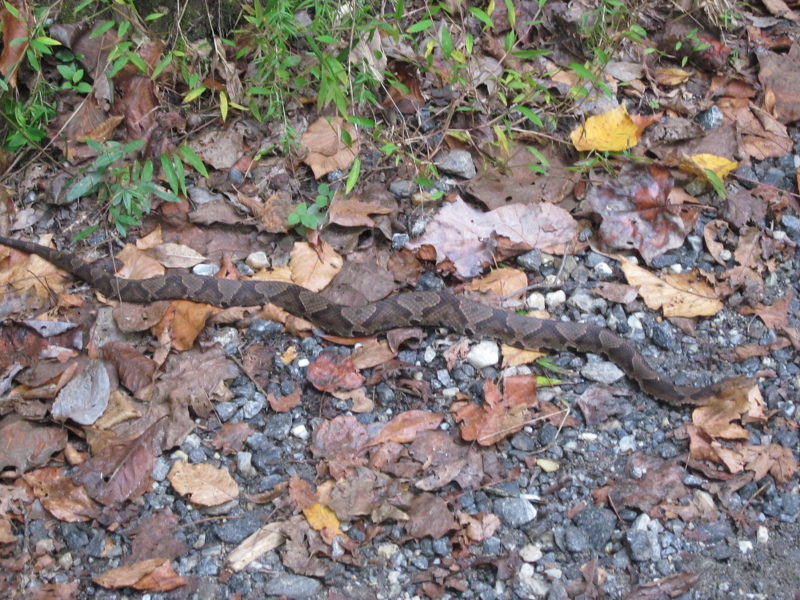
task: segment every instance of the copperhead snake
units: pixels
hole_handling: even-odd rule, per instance
[[[511,346],[526,349],[572,350],[603,355],[620,367],[645,392],[673,406],[707,404],[714,399],[751,385],[751,380],[745,377],[737,377],[704,387],[679,386],[671,383],[649,366],[632,344],[598,325],[539,319],[507,312],[444,292],[432,291],[405,293],[363,306],[349,307],[340,305],[297,285],[271,281],[237,281],[187,274],[176,274],[141,280],[120,279],[104,268],[85,261],[71,254],[24,241],[0,237],[0,243],[26,253],[35,254],[88,283],[107,297],[135,303],[182,299],[223,307],[274,304],[293,315],[307,320],[326,332],[343,337],[368,336],[392,329],[411,326],[443,327],[473,337],[493,338]]]

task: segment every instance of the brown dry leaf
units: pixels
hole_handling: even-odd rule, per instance
[[[547,352],[543,352],[531,350],[522,349],[502,344],[501,347],[501,352],[503,359],[502,364],[503,368],[515,366],[527,365],[548,354]]]
[[[42,504],[56,519],[67,522],[82,522],[97,517],[99,513],[98,506],[91,500],[82,486],[75,485],[71,478],[64,475],[63,469],[55,467],[50,467],[29,472],[23,475],[23,479],[31,488],[35,496]]]
[[[389,421],[377,435],[369,441],[368,446],[373,446],[389,442],[406,443],[413,442],[419,432],[436,429],[444,418],[444,415],[418,410],[411,410],[399,414]]]
[[[299,405],[301,398],[301,392],[299,389],[295,389],[291,394],[276,398],[273,393],[268,393],[268,401],[272,410],[279,413],[287,412]]]
[[[518,269],[512,268],[493,269],[491,272],[484,276],[473,280],[468,284],[467,289],[473,291],[491,291],[502,298],[527,287],[528,282],[526,273]]]
[[[762,0],[765,7],[769,12],[777,17],[781,17],[796,22],[800,21],[800,16],[789,8],[789,6],[782,0]]]
[[[158,366],[152,359],[148,358],[138,350],[128,344],[118,341],[110,341],[101,348],[99,353],[101,358],[113,364],[119,375],[121,383],[132,392],[136,392],[153,382]]]
[[[332,469],[338,469],[337,473],[332,473],[336,479],[346,468],[361,466],[364,462],[363,450],[369,441],[369,436],[365,427],[352,415],[338,416],[331,420],[326,420],[314,431],[312,441],[312,451],[315,455],[326,459]]]
[[[182,461],[176,461],[167,477],[175,490],[180,494],[188,497],[193,504],[204,506],[216,506],[238,499],[239,491],[238,485],[228,472],[206,463],[191,465]]]
[[[672,87],[683,84],[691,78],[691,73],[677,67],[675,68],[670,68],[656,69],[654,73],[654,80],[660,85]]]
[[[424,246],[430,246],[435,250],[437,262],[451,261],[458,275],[465,279],[479,275],[484,267],[494,263],[496,247],[505,244],[521,252],[536,248],[546,252],[561,255],[572,243],[577,233],[578,224],[565,210],[548,203],[507,206],[485,213],[469,206],[459,197],[453,202],[445,205],[428,225],[424,234],[406,245],[411,250],[418,251]]]
[[[345,199],[338,191],[331,201],[328,213],[330,223],[337,224],[346,227],[360,227],[373,228],[377,226],[371,215],[388,215],[396,212],[396,210],[375,201],[365,201],[356,196]]]
[[[67,433],[63,428],[46,425],[27,420],[12,412],[0,420],[0,464],[0,471],[9,467],[13,467],[22,472],[47,463],[52,455],[64,449],[67,442]]]
[[[214,448],[226,455],[230,455],[235,454],[243,450],[245,441],[255,432],[252,426],[243,421],[233,423],[227,422],[223,424],[221,429],[217,431],[215,437],[211,443]]]
[[[244,140],[242,133],[232,126],[227,128],[209,128],[200,133],[197,137],[190,138],[187,145],[206,163],[210,164],[216,169],[230,169],[234,166],[243,152]]]
[[[410,519],[404,525],[407,534],[412,537],[418,539],[429,537],[437,539],[457,528],[456,522],[445,500],[435,495],[428,493],[422,493],[412,499],[406,511]]]
[[[364,378],[348,356],[332,349],[322,352],[308,367],[306,376],[308,380],[316,388],[321,391],[330,393],[336,390],[351,390],[363,386]]]
[[[743,307],[739,312],[746,315],[757,315],[764,323],[768,328],[780,331],[789,327],[788,312],[793,295],[791,292],[786,294],[783,298],[774,302],[769,306],[766,306],[761,303],[757,303],[755,308],[747,306]]]
[[[492,166],[467,182],[464,186],[469,193],[490,210],[515,204],[534,204],[540,202],[558,203],[571,194],[579,177],[577,173],[567,169],[566,159],[560,152],[550,146],[541,147],[537,151],[549,164],[544,174],[529,167],[542,163],[540,157],[530,151],[527,145],[515,142],[508,150],[507,157],[500,148],[489,147],[484,149],[489,155],[497,160],[498,166]]]
[[[371,338],[362,343],[359,347],[354,350],[349,358],[357,369],[366,369],[375,367],[383,364],[394,358],[398,353],[391,349],[388,341]]]
[[[126,532],[133,539],[130,554],[122,559],[121,565],[128,565],[152,558],[165,558],[173,561],[190,550],[184,542],[174,536],[178,530],[179,518],[168,508],[164,508],[141,520],[139,524]]]
[[[9,5],[15,9],[17,16],[11,13],[6,6],[0,7],[0,24],[4,45],[0,58],[0,72],[5,78],[10,88],[16,88],[17,71],[29,45],[30,32],[28,24],[32,22],[30,10],[26,0],[9,0]],[[12,41],[20,39],[23,43],[12,43]]]
[[[120,278],[137,280],[158,277],[164,275],[166,271],[165,267],[155,258],[149,254],[150,250],[144,249],[140,245],[126,244],[120,252],[115,256],[115,260],[123,263],[120,268],[115,269],[115,275]]]
[[[481,542],[488,538],[492,537],[500,526],[500,519],[494,514],[481,512],[473,515],[459,511],[457,514],[458,521],[462,528],[465,528],[466,534],[469,539],[474,542]]]
[[[166,592],[186,584],[185,580],[174,572],[168,559],[164,558],[154,558],[127,566],[114,568],[93,578],[94,583],[108,589],[117,589],[125,587],[132,587],[139,590],[155,592]]]
[[[27,254],[3,247],[4,254],[9,257],[10,267],[0,272],[0,285],[9,285],[19,293],[25,293],[32,288],[36,296],[49,299],[52,294],[59,294],[63,292],[67,279],[66,273],[44,259],[33,254]],[[47,246],[51,246],[52,235],[48,234],[41,237],[38,243]]]
[[[366,395],[366,389],[362,387],[357,389],[348,391],[338,391],[331,394],[335,397],[340,400],[350,401],[352,404],[350,408],[351,411],[358,414],[371,413],[374,409],[374,401]]]
[[[625,104],[621,104],[603,115],[589,117],[584,125],[580,126],[569,135],[573,144],[578,151],[604,151],[619,152],[630,148],[639,143],[639,129],[631,119]]]
[[[167,243],[163,243],[144,251],[162,265],[167,268],[185,268],[189,269],[205,261],[205,257],[191,248],[183,244]]]
[[[688,232],[693,224],[693,219],[688,223],[683,219],[681,205],[671,203],[670,194],[673,188],[672,178],[665,168],[654,164],[646,166],[625,165],[616,179],[592,186],[587,194],[586,202],[591,209],[603,218],[599,233],[603,243],[610,248],[628,249],[633,248],[637,249],[648,264],[656,257],[682,245]]]
[[[613,482],[607,491],[608,497],[617,511],[622,507],[634,507],[644,512],[648,512],[654,507],[665,501],[676,502],[688,495],[689,491],[682,482],[685,477],[684,468],[672,461],[666,461],[658,457],[637,452],[630,456],[624,470],[624,474]]]
[[[609,417],[626,413],[626,406],[617,396],[630,394],[629,392],[618,389],[608,385],[598,384],[592,384],[582,393],[578,400],[578,405],[588,426],[595,427],[606,422]]]
[[[773,52],[761,52],[755,53],[760,67],[758,78],[765,90],[766,108],[777,117],[781,123],[788,124],[800,119],[800,44],[794,42],[786,55]]]
[[[749,223],[757,223],[761,221],[766,214],[768,206],[764,200],[753,194],[744,188],[742,188],[733,193],[729,194],[725,202],[725,206],[723,216],[726,220],[741,230]]]
[[[318,292],[327,286],[342,268],[344,259],[324,240],[314,246],[307,242],[298,242],[293,246],[289,265],[293,282],[315,292]]]
[[[454,404],[451,410],[455,413],[457,421],[461,422],[460,430],[462,438],[467,441],[474,441],[483,446],[489,446],[521,430],[531,420],[531,409],[539,405],[536,389],[536,378],[529,376],[522,375],[505,378],[504,383],[504,393],[502,397],[496,383],[487,379],[484,384],[485,405],[481,406],[468,402]]]
[[[714,438],[735,439],[746,439],[750,436],[748,431],[732,421],[741,420],[745,422],[754,420],[758,421],[764,419],[764,405],[758,386],[754,385],[748,389],[734,389],[729,395],[722,394],[707,405],[698,408],[693,411],[692,420],[696,427]]]
[[[160,339],[168,333],[175,351],[186,351],[192,348],[197,337],[205,326],[207,319],[220,309],[207,304],[201,304],[184,300],[177,300],[172,302],[159,323],[153,327],[153,333]]]
[[[357,133],[354,126],[340,117],[321,117],[311,124],[301,138],[301,143],[309,149],[309,153],[303,161],[312,168],[315,180],[337,169],[344,171],[348,169],[360,152],[360,146]],[[349,145],[344,141],[343,130],[350,139]]]
[[[749,156],[757,160],[764,160],[768,158],[779,158],[791,152],[793,146],[793,142],[787,131],[786,127],[766,111],[755,106],[746,99],[727,98],[720,101],[719,106],[725,116],[736,124],[737,132],[740,137],[739,149],[742,156]]]
[[[98,502],[108,506],[130,499],[137,498],[150,489],[151,475],[155,463],[154,454],[154,443],[155,427],[149,427],[143,434],[132,440],[107,446],[99,453],[81,465],[72,477],[75,482],[83,484],[89,496]]]
[[[722,302],[716,298],[716,294],[712,287],[692,273],[678,274],[667,274],[663,280],[642,268],[635,265],[626,259],[620,257],[622,269],[630,285],[637,286],[640,294],[649,308],[653,310],[663,309],[664,315],[668,317],[681,317],[712,316],[718,313],[724,306]]]
[[[777,444],[761,445],[753,445],[739,444],[733,448],[722,447],[718,442],[711,442],[720,462],[726,466],[731,473],[738,473],[745,470],[754,472],[754,480],[759,481],[768,474],[772,475],[778,484],[787,483],[797,470],[798,466],[791,449]]]

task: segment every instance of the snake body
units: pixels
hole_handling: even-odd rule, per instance
[[[134,303],[181,299],[210,304],[220,307],[253,306],[271,303],[331,334],[344,337],[367,336],[396,328],[412,326],[443,327],[470,336],[496,339],[511,346],[526,349],[572,350],[603,355],[616,364],[647,393],[671,405],[702,405],[750,382],[745,378],[734,378],[706,387],[678,386],[667,380],[647,364],[639,352],[627,341],[605,329],[592,324],[553,321],[514,314],[444,292],[430,291],[405,293],[367,305],[352,307],[340,305],[297,285],[271,281],[243,281],[220,279],[189,274],[175,274],[140,280],[121,279],[102,267],[85,261],[74,255],[29,242],[0,237],[0,243],[24,252],[38,255],[60,268],[87,282],[107,297]]]

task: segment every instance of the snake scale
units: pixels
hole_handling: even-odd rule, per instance
[[[293,315],[307,320],[328,333],[344,337],[367,336],[396,328],[412,326],[444,327],[469,336],[493,338],[511,346],[527,349],[571,350],[601,354],[616,364],[647,393],[673,406],[706,404],[715,398],[747,385],[750,379],[738,377],[705,387],[678,386],[668,381],[647,364],[637,350],[627,341],[596,325],[538,319],[507,312],[444,292],[430,291],[405,293],[366,305],[354,307],[341,306],[299,286],[282,282],[226,280],[189,274],[176,274],[141,280],[120,279],[104,268],[84,261],[74,255],[25,241],[0,237],[0,243],[26,253],[35,254],[88,283],[107,297],[134,303],[181,299],[224,307],[275,304]]]

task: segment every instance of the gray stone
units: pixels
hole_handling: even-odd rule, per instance
[[[626,535],[626,538],[629,546],[632,559],[638,562],[649,561],[653,559],[652,545],[650,539],[650,532],[639,530],[629,530]]]
[[[581,368],[581,375],[586,378],[595,381],[606,384],[610,384],[616,382],[624,376],[624,372],[612,362],[600,360],[588,363]]]
[[[735,175],[739,177],[738,181],[740,185],[747,189],[754,189],[758,184],[758,177],[755,171],[749,166],[742,166],[735,170]]]
[[[221,421],[225,422],[231,419],[235,415],[239,408],[235,403],[231,402],[223,402],[221,403],[217,403],[215,407],[217,414]]]
[[[537,515],[537,509],[527,500],[520,498],[501,498],[494,501],[494,511],[505,525],[512,527],[517,527],[525,524],[535,519]]]
[[[542,263],[542,252],[538,249],[534,249],[523,254],[517,257],[517,263],[526,270],[533,271],[537,271],[540,267]]]
[[[260,518],[260,514],[254,511],[249,511],[240,518],[235,518],[221,525],[216,526],[214,529],[216,536],[223,542],[231,544],[238,544],[261,527],[262,523]]]
[[[465,150],[452,150],[444,154],[444,155],[436,164],[440,171],[461,179],[469,179],[476,176],[477,172],[473,161],[469,152]]]
[[[271,416],[267,421],[266,425],[263,430],[264,434],[273,439],[285,439],[288,435],[292,425],[292,417],[290,413],[280,413]]]
[[[407,198],[418,191],[419,187],[417,183],[412,180],[398,180],[389,184],[388,190],[398,198]]]
[[[790,215],[784,215],[781,220],[781,224],[784,228],[789,236],[796,241],[800,241],[800,218]]]
[[[287,574],[280,574],[266,583],[264,587],[264,592],[266,595],[279,596],[285,596],[290,599],[295,600],[310,600],[322,592],[322,584],[317,580],[309,577]]]
[[[676,338],[672,325],[666,321],[659,322],[661,323],[656,323],[653,329],[652,336],[653,342],[658,346],[666,350],[674,350],[676,346]]]
[[[607,509],[598,507],[590,507],[581,511],[575,516],[573,520],[578,527],[586,534],[588,541],[594,549],[600,551],[611,538],[613,532],[616,524],[616,517],[613,512]]]
[[[706,131],[716,128],[722,125],[723,121],[723,113],[715,104],[708,109],[698,114],[693,120],[700,125]]]
[[[566,529],[565,534],[565,545],[567,550],[574,553],[578,553],[586,551],[589,547],[589,541],[588,537],[584,531],[577,527],[571,526]]]
[[[70,550],[77,550],[86,546],[89,542],[89,536],[78,523],[61,523],[61,533],[66,544]]]

